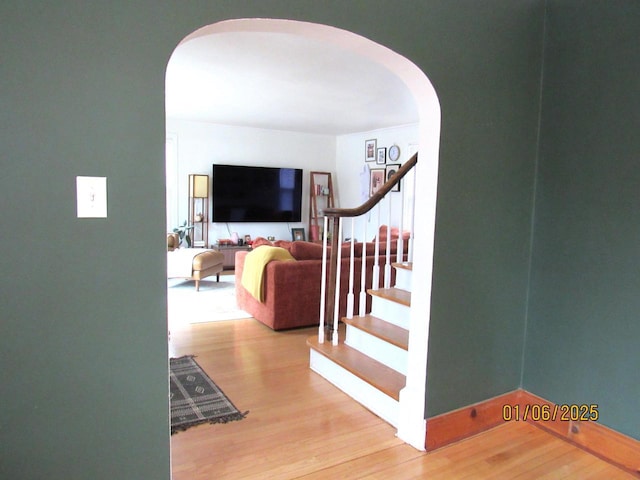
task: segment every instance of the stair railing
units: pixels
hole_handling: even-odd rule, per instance
[[[328,208],[323,211],[324,224],[322,241],[323,245],[320,316],[318,336],[319,343],[330,340],[334,345],[338,345],[338,332],[341,282],[342,246],[344,219],[350,218],[350,237],[349,283],[346,301],[346,316],[351,319],[354,313],[355,295],[354,289],[355,269],[355,219],[369,213],[375,216],[376,227],[374,249],[374,258],[371,272],[372,288],[379,288],[381,268],[379,264],[380,250],[380,228],[383,202],[386,206],[386,228],[385,261],[383,273],[383,288],[390,288],[392,275],[391,242],[391,227],[392,199],[389,194],[399,183],[417,164],[418,154],[417,152],[363,204],[354,208]],[[403,222],[403,212],[407,188],[401,191],[400,221],[395,262],[411,261],[413,257],[413,237],[414,209],[411,205],[408,247],[408,253],[404,255]],[[360,279],[360,290],[358,298],[358,314],[363,317],[366,313],[367,253],[366,243],[367,233],[367,221],[363,221],[363,232]],[[415,180],[411,197],[415,199]]]

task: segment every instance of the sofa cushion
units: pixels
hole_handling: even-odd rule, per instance
[[[296,241],[291,243],[290,252],[295,259],[300,260],[309,260],[322,259],[322,252],[323,248],[321,244],[319,244],[303,241]]]
[[[291,247],[293,243],[292,241],[282,240],[277,240],[273,242],[273,246],[283,248],[290,252],[291,251]]]
[[[296,241],[291,243],[290,252],[296,260],[321,260],[322,256],[323,248],[322,244],[303,241]],[[341,254],[343,258],[350,256],[350,243],[343,243],[341,249]],[[327,257],[329,257],[332,248],[328,247]]]
[[[296,260],[322,260],[322,255],[323,247],[321,243],[317,243],[304,241],[295,241],[277,240],[272,242],[262,237],[257,237],[252,244],[254,249],[263,245],[280,247],[289,251]],[[344,259],[350,255],[351,242],[344,242],[341,247],[341,254]],[[357,242],[354,246],[354,252],[355,256],[361,256],[362,252],[362,244]],[[367,255],[373,255],[373,244],[367,244]],[[386,247],[382,243],[379,251],[384,252]],[[327,256],[330,257],[331,247],[329,247]]]
[[[383,224],[379,228],[379,236],[381,243],[386,241],[387,237],[387,226]],[[399,227],[390,227],[390,234],[391,240],[397,240],[399,236]],[[404,241],[410,239],[410,232],[404,229],[402,236]],[[375,243],[375,236],[373,240]]]
[[[252,244],[252,248],[256,248],[264,245],[269,246],[273,246],[283,248],[289,251],[293,242],[285,240],[279,240],[271,241],[263,237],[257,237]]]
[[[256,237],[252,243],[252,248],[256,248],[262,245],[274,246],[273,245],[273,243],[267,239],[263,237]]]

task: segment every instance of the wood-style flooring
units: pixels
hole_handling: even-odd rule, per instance
[[[173,435],[171,439],[173,480],[247,479],[341,479],[447,479],[634,479],[635,477],[531,425],[520,423],[508,423],[472,438],[430,453],[420,452],[394,437],[395,430],[308,368],[308,348],[304,341],[317,330],[313,328],[275,332],[252,319],[206,323],[171,329],[170,356],[194,354],[197,361],[240,410],[250,412],[245,419],[227,424],[201,425]]]

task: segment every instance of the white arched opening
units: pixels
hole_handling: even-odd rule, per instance
[[[185,38],[183,42],[206,35],[236,32],[266,32],[291,34],[319,41],[365,57],[387,69],[401,80],[411,92],[415,100],[419,115],[419,160],[416,170],[416,204],[420,207],[414,223],[413,292],[420,292],[412,297],[409,346],[409,364],[406,386],[400,394],[401,416],[398,427],[398,437],[420,450],[424,450],[426,429],[425,413],[426,383],[426,371],[432,275],[440,128],[440,105],[433,86],[424,73],[414,64],[406,58],[381,45],[354,33],[324,25],[288,20],[264,19],[239,19],[224,21],[201,28]]]

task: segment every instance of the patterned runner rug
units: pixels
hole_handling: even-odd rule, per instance
[[[244,419],[248,412],[240,413],[219,388],[207,375],[195,361],[192,356],[185,356],[170,359],[170,392],[171,414],[171,434],[185,430],[189,427],[205,423],[226,423],[231,421]]]

